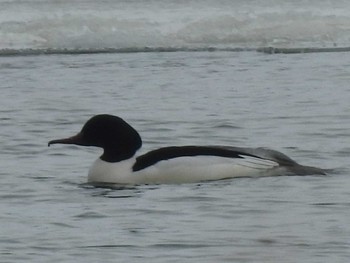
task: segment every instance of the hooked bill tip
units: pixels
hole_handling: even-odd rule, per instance
[[[48,147],[49,147],[53,144],[58,143],[56,141],[58,140],[52,140],[48,142]]]

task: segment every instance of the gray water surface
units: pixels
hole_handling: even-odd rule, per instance
[[[282,55],[269,55],[253,52],[177,52],[165,53],[100,54],[2,57],[0,63],[0,143],[1,147],[0,222],[0,262],[346,262],[350,255],[350,193],[349,164],[350,106],[349,70],[350,59],[347,53],[325,53]],[[198,184],[142,186],[115,189],[95,188],[85,184],[89,167],[101,153],[100,149],[71,146],[46,147],[49,140],[72,135],[79,131],[87,119],[98,113],[109,113],[122,117],[139,131],[144,141],[143,152],[163,146],[193,144],[216,144],[253,147],[266,146],[281,151],[302,164],[317,166],[334,170],[326,176],[256,178],[237,179]]]

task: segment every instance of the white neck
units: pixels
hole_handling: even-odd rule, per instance
[[[91,182],[109,183],[113,182],[123,184],[138,183],[129,181],[134,177],[130,176],[132,173],[132,167],[135,162],[135,157],[132,158],[118,162],[112,163],[104,161],[99,158],[95,161],[89,171],[88,177],[88,181]]]

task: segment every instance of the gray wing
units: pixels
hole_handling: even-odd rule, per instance
[[[286,155],[278,151],[263,147],[255,148],[231,147],[222,146],[223,148],[230,149],[233,151],[241,152],[241,153],[258,157],[264,159],[270,160],[275,162],[284,167],[287,168],[287,174],[292,175],[309,175],[314,174],[323,175],[327,174],[325,169],[314,167],[301,165]]]
[[[279,164],[279,165],[288,166],[294,166],[299,164],[286,155],[278,151],[263,147],[253,148],[238,147],[222,146],[214,146],[217,147],[222,148],[230,150],[237,152],[241,152],[241,153],[255,156],[264,159],[270,160],[275,162]]]

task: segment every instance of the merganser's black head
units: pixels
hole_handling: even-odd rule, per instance
[[[103,148],[104,152],[100,159],[110,162],[116,162],[127,159],[133,156],[142,144],[141,138],[137,131],[122,119],[116,116],[104,114],[100,115],[96,115],[87,121],[80,132],[75,136],[63,139],[53,140],[48,143],[48,146],[55,144],[72,144],[84,146],[94,146]]]

